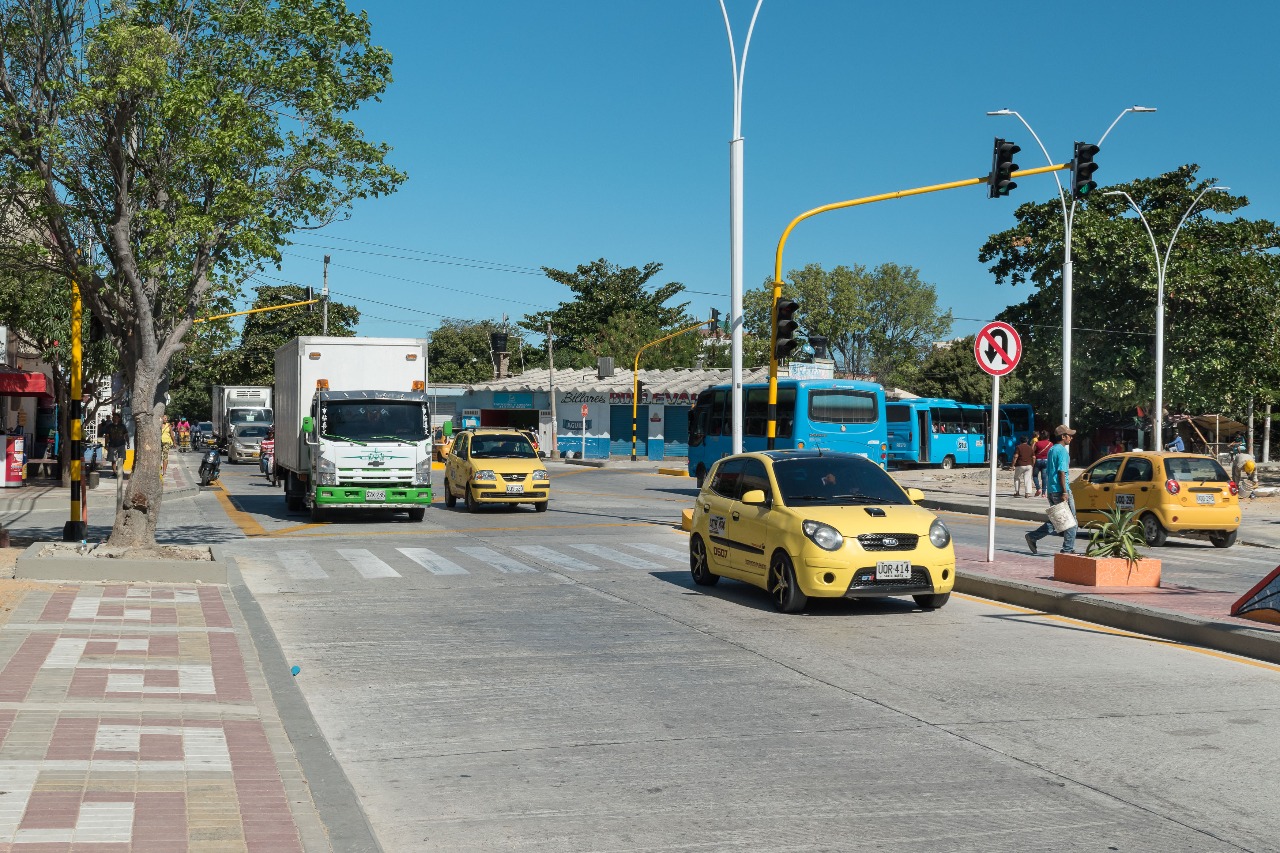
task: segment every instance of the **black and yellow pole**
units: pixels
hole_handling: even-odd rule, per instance
[[[781,297],[783,256],[786,241],[790,233],[800,222],[822,213],[883,201],[893,200],[923,194],[989,183],[991,176],[985,175],[980,177],[882,194],[829,204],[804,212],[791,221],[780,237],[775,256],[775,273],[773,283],[773,305],[770,317],[774,328],[771,334],[768,398],[767,446],[773,449],[776,435],[776,418],[778,366],[776,355],[777,304]],[[1009,177],[1021,177],[1070,169],[1072,164],[1067,163],[1016,171]]]
[[[87,509],[82,481],[83,455],[83,434],[82,427],[83,405],[82,373],[83,369],[82,334],[83,305],[78,280],[72,279],[71,347],[69,419],[70,425],[70,519],[64,524],[63,541],[72,542],[82,542],[87,540]]]
[[[636,451],[637,443],[637,425],[639,388],[638,371],[641,354],[648,348],[667,341],[678,336],[700,328],[715,320],[708,320],[682,329],[664,337],[643,345],[636,353],[633,370],[633,393],[632,398],[633,402],[632,409],[633,418],[632,423],[631,462],[637,461]]]

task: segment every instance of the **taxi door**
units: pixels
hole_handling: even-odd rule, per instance
[[[1093,465],[1071,486],[1076,504],[1077,514],[1081,516],[1088,514],[1096,515],[1103,511],[1112,509],[1115,504],[1115,492],[1117,477],[1124,457],[1107,457]]]
[[[731,565],[743,577],[759,579],[763,578],[767,569],[766,538],[768,527],[768,518],[771,512],[773,492],[764,463],[757,459],[746,459],[743,466],[739,496],[731,505],[728,523],[729,537],[731,541],[730,556]],[[765,494],[765,504],[749,505],[741,502],[741,496],[752,490],[762,490]]]
[[[1132,456],[1127,458],[1114,489],[1114,503],[1116,508],[1131,512],[1141,512],[1147,509],[1155,509],[1160,497],[1158,486],[1154,479],[1154,467],[1151,459],[1139,456]]]
[[[732,561],[733,548],[729,526],[730,517],[740,492],[744,459],[731,459],[720,462],[713,471],[707,485],[698,496],[699,509],[707,515],[707,557],[716,574],[735,576]]]
[[[467,457],[469,446],[470,433],[463,432],[456,437],[450,453],[446,458],[446,478],[448,482],[450,491],[460,498],[467,487],[470,475],[467,469]]]

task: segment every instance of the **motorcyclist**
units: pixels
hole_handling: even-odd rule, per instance
[[[267,430],[266,436],[260,444],[260,469],[263,474],[269,477],[270,475],[269,465],[273,464],[275,431],[273,426],[269,426]]]

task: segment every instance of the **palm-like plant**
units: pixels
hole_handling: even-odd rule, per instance
[[[1138,547],[1146,544],[1142,526],[1132,511],[1118,509],[1103,511],[1104,521],[1091,521],[1086,527],[1093,531],[1086,555],[1096,557],[1123,557],[1132,569],[1143,556]]]

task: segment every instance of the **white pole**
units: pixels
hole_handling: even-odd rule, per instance
[[[587,444],[587,418],[584,414],[582,418],[582,443],[581,458],[585,460],[585,455]]]
[[[1272,404],[1268,402],[1265,408],[1265,419],[1263,429],[1263,441],[1261,455],[1264,464],[1269,462],[1269,450],[1271,442],[1271,430]]]
[[[992,376],[992,414],[989,433],[989,443],[988,447],[990,480],[989,491],[987,529],[987,562],[994,562],[997,486],[999,421],[1000,417],[999,406],[1000,398],[999,394],[1000,376]]]

